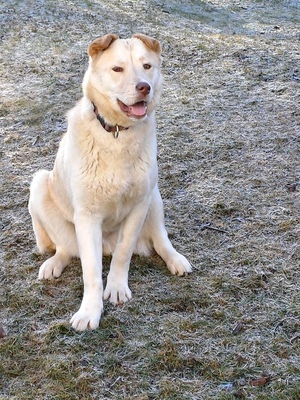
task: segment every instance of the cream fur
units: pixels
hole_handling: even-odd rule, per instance
[[[113,34],[95,40],[89,47],[90,63],[83,82],[84,96],[68,114],[68,129],[61,142],[54,166],[52,171],[39,170],[32,181],[29,206],[38,247],[41,252],[55,251],[54,255],[44,262],[40,268],[39,279],[51,279],[60,276],[63,270],[74,256],[80,257],[83,271],[84,291],[82,303],[79,310],[71,319],[72,326],[78,330],[93,329],[98,327],[103,307],[103,297],[116,305],[131,300],[131,292],[128,286],[128,273],[132,252],[148,255],[153,249],[162,257],[172,274],[183,275],[192,271],[189,262],[172,247],[165,228],[162,202],[157,183],[155,112],[161,94],[162,80],[160,69],[161,58],[159,41],[140,35],[127,40],[119,39]],[[147,102],[147,115],[141,118],[129,116],[119,108],[118,100],[129,106],[142,100]],[[92,102],[96,105],[99,112],[110,125],[118,124],[129,128],[120,132],[118,139],[113,134],[103,129],[93,110]],[[111,266],[104,293],[102,279],[102,253],[112,253]],[[151,88],[149,95],[141,95],[136,87],[139,82],[146,82]],[[152,66],[149,70],[144,67],[145,63]]]

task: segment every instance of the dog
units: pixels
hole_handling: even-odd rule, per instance
[[[138,33],[129,39],[120,39],[116,34],[108,34],[95,39],[88,47],[89,64],[83,80],[83,97],[68,114],[68,129],[61,141],[52,171],[41,170],[36,173],[30,186],[29,210],[39,251],[55,253],[40,266],[38,279],[51,279],[59,277],[73,257],[79,257],[82,265],[84,289],[81,306],[70,321],[74,329],[81,331],[98,328],[103,308],[103,298],[116,305],[125,303],[133,297],[128,285],[128,273],[132,254],[149,255],[153,249],[165,262],[171,273],[182,276],[191,272],[191,266],[187,259],[173,248],[165,227],[162,201],[158,187],[157,154],[155,116],[155,109],[159,102],[162,90],[161,59],[161,44],[155,39]],[[105,289],[103,292],[102,271],[102,254],[111,254],[112,258]]]

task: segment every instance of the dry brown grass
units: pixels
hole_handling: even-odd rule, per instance
[[[300,260],[299,227],[300,204],[299,119],[300,46],[299,1],[233,1],[223,0],[178,2],[113,0],[51,1],[8,0],[1,7],[1,162],[1,246],[0,250],[1,322],[7,336],[0,338],[0,399],[63,399],[137,399],[262,399],[266,400],[299,399],[300,374],[299,333],[299,264]],[[80,264],[77,260],[54,282],[37,282],[37,271],[44,258],[36,253],[27,204],[31,175],[39,168],[51,168],[60,138],[66,127],[64,114],[81,95],[81,80],[87,64],[86,47],[94,37],[108,32],[116,32],[123,36],[142,31],[161,40],[164,48],[164,95],[161,108],[158,112],[160,184],[165,204],[166,220],[173,243],[195,264],[194,274],[182,279],[170,276],[158,257],[133,259],[130,278],[134,299],[124,307],[114,308],[108,303],[99,330],[76,334],[67,322],[79,305],[82,292]],[[224,232],[202,227],[207,222]],[[105,275],[109,265],[108,257],[105,261]]]

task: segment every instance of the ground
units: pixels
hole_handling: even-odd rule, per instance
[[[233,0],[190,1],[131,0],[69,0],[29,1],[6,0],[1,6],[1,149],[1,162],[0,333],[0,400],[96,399],[113,400],[126,399],[147,400],[236,399],[293,400],[300,398],[300,315],[299,274],[300,253],[299,232],[300,145],[299,106],[300,60],[300,6],[297,0],[267,1]],[[164,94],[157,116],[159,154],[160,186],[164,201],[167,227],[175,247],[193,263],[194,273],[183,278],[171,276],[157,255],[147,258],[133,257],[129,279],[134,298],[121,308],[107,304],[98,330],[79,333],[70,328],[69,319],[79,306],[82,294],[81,263],[76,259],[58,280],[47,282],[37,281],[38,268],[46,257],[37,253],[27,206],[30,182],[34,172],[41,168],[51,169],[61,136],[66,128],[65,112],[81,97],[81,80],[87,65],[87,46],[95,37],[110,32],[126,37],[138,31],[160,39],[163,47]],[[106,279],[110,258],[104,258]]]

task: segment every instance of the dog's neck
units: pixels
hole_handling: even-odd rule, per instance
[[[113,126],[105,122],[104,118],[100,115],[96,106],[92,101],[93,108],[94,114],[95,112],[96,117],[101,124],[104,129],[108,132],[112,132],[114,137],[114,138],[118,138],[119,134],[120,131],[129,129],[127,128],[129,127],[125,127],[118,125]]]

